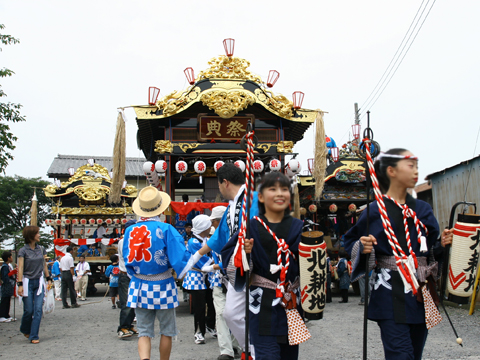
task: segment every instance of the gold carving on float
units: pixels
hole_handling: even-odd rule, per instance
[[[158,109],[163,111],[163,116],[170,116],[175,114],[178,112],[188,104],[196,99],[201,91],[200,88],[196,87],[192,89],[192,86],[183,91],[174,91],[166,96],[158,100],[155,105]]]
[[[266,154],[272,146],[276,146],[276,144],[266,143],[261,143],[256,146],[257,149],[263,149]]]
[[[213,91],[203,94],[200,99],[204,105],[215,111],[216,114],[225,119],[235,116],[238,112],[255,103],[255,99],[253,95],[246,91],[225,91],[219,90],[217,91]]]
[[[132,185],[127,185],[124,189],[125,192],[129,195],[131,195],[128,197],[137,197],[137,193],[138,191],[136,187]]]
[[[277,147],[277,152],[289,153],[293,152],[293,145],[294,147],[293,141],[281,141],[276,145]]]
[[[167,153],[172,153],[173,151],[173,144],[168,140],[157,140],[155,143],[155,147],[154,151],[160,153],[160,154]]]
[[[102,208],[95,206],[90,206],[79,208],[72,208],[52,206],[51,213],[53,214],[57,214],[66,215],[116,215],[133,214],[133,210],[132,207],[128,207],[108,208],[104,207]]]
[[[178,143],[173,145],[177,146],[185,153],[190,149],[194,149],[200,146],[205,144],[197,143]]]
[[[264,84],[259,76],[253,74],[247,69],[250,65],[250,61],[236,57],[228,57],[223,55],[216,58],[212,58],[208,63],[211,67],[207,70],[201,71],[196,79],[198,81],[205,79],[229,79],[250,80],[260,84]]]
[[[101,186],[100,183],[101,182],[94,181],[90,182],[86,182],[84,185],[75,186],[74,191],[78,198],[84,201],[91,202],[98,201],[106,198],[106,197],[110,192],[110,188],[106,186]]]
[[[258,101],[268,108],[273,112],[278,114],[280,116],[285,118],[289,118],[293,117],[293,102],[282,95],[275,96],[273,92],[266,90],[258,89],[258,87],[255,91],[255,95],[257,96]]]

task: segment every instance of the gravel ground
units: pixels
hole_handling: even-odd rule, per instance
[[[42,319],[40,330],[40,345],[30,344],[19,331],[20,322],[0,323],[0,357],[11,359],[27,359],[32,357],[38,359],[138,359],[136,337],[121,340],[116,337],[119,314],[119,309],[111,309],[110,299],[99,295],[88,299],[79,309],[62,309],[61,302],[56,302],[56,310]],[[325,310],[324,319],[307,323],[313,338],[300,346],[300,359],[362,359],[363,307],[358,305],[359,297],[351,295],[348,303],[344,304],[338,303],[339,298],[335,297]],[[470,317],[466,308],[448,307],[448,311],[459,334],[463,338],[464,348],[456,344],[454,335],[447,319],[430,331],[424,353],[424,359],[480,359],[480,310]],[[174,342],[171,359],[216,359],[219,354],[217,341],[206,334],[206,345],[195,345],[193,339],[193,318],[186,303],[182,302],[177,311],[177,325],[180,333]],[[383,351],[378,328],[374,322],[368,322],[368,359],[383,359]],[[159,341],[158,335],[153,341],[152,359],[159,359],[158,345]],[[16,309],[17,319],[21,318],[22,306],[17,304]],[[99,293],[104,294],[106,287],[99,286]],[[13,303],[11,313],[13,316]]]

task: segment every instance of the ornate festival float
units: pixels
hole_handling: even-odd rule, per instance
[[[252,188],[264,172],[281,171],[293,179],[302,169],[293,152],[294,144],[303,139],[304,133],[314,121],[317,129],[316,151],[323,160],[317,162],[318,172],[323,174],[326,154],[323,120],[323,111],[302,108],[304,94],[299,91],[293,92],[291,100],[270,90],[276,83],[280,74],[275,70],[270,70],[266,82],[249,70],[250,62],[234,56],[234,39],[224,39],[225,54],[214,58],[208,62],[209,68],[199,72],[197,76],[191,66],[183,70],[190,86],[182,91],[174,91],[159,99],[160,88],[150,86],[148,105],[133,106],[138,127],[137,142],[147,161],[144,165],[144,171],[150,184],[168,193],[174,199],[196,188],[202,195],[202,202],[186,203],[173,201],[166,214],[184,216],[192,211],[200,211],[213,208],[221,200],[216,172],[224,163],[231,162],[247,173],[247,180],[253,172]],[[318,316],[325,304],[324,281],[320,281],[321,287],[314,285],[319,276],[325,278],[326,253],[322,235],[317,232],[315,239],[306,243],[301,257],[315,258],[315,267],[310,262],[311,274],[302,279],[302,302],[309,303],[303,307]],[[246,133],[250,128],[254,133],[251,146]],[[166,220],[174,222],[172,218]]]
[[[89,279],[90,284],[107,281],[103,276],[106,266],[110,265],[110,255],[116,254],[117,250],[114,244],[118,241],[122,231],[122,227],[130,218],[134,218],[132,203],[137,195],[137,188],[124,181],[121,191],[121,201],[112,203],[109,199],[113,174],[105,167],[96,163],[94,159],[89,159],[87,163],[76,168],[72,167],[67,168],[69,176],[62,182],[59,178],[43,189],[46,196],[52,200],[52,206],[51,210],[53,217],[46,220],[46,224],[53,228],[55,253],[58,257],[64,255],[68,246],[74,246],[73,256],[77,262],[80,254],[79,248],[83,245],[89,246],[96,245],[99,254],[92,250],[93,254],[82,251],[91,267],[92,275]],[[99,227],[104,227],[103,236],[96,236]],[[77,159],[69,160],[78,164]],[[53,164],[61,160],[55,159]]]

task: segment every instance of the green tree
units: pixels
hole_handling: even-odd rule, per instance
[[[23,244],[23,239],[21,233],[23,228],[30,224],[30,213],[34,191],[34,187],[38,188],[36,192],[38,203],[37,210],[38,208],[37,222],[41,228],[50,213],[50,201],[45,195],[42,189],[47,186],[49,182],[36,178],[26,178],[16,175],[14,177],[4,176],[0,177],[0,243],[9,240],[16,239],[19,245]],[[53,243],[53,237],[42,234],[40,243],[48,249]]]
[[[20,115],[21,104],[17,104],[9,102],[4,102],[2,98],[7,96],[5,92],[2,89],[0,84],[0,172],[4,173],[9,161],[14,159],[10,151],[16,149],[14,144],[17,140],[17,137],[12,134],[8,122],[18,122],[25,121],[25,117]],[[7,35],[0,33],[0,40],[3,45],[18,44],[19,40],[10,35]],[[7,68],[0,68],[0,78],[12,76],[14,72]],[[0,24],[0,31],[6,27],[2,24]],[[0,51],[2,51],[1,46]]]

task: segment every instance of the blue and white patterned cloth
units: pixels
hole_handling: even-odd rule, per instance
[[[184,279],[183,284],[183,288],[187,290],[203,290],[207,289],[206,282],[205,283],[206,274],[198,271],[194,271],[192,270],[187,272],[187,274]]]
[[[210,272],[208,273],[208,277],[210,284],[210,288],[213,290],[214,287],[221,287],[222,285],[222,283],[220,275],[220,270],[215,270],[217,271]]]
[[[131,277],[127,302],[127,306],[133,308],[158,309],[168,309],[178,307],[177,290],[174,278],[170,276],[161,280],[156,280],[155,275],[162,274],[173,268],[179,277],[183,277],[185,273],[191,266],[191,254],[187,251],[183,239],[172,225],[157,221],[158,218],[143,219],[125,230],[123,249],[123,255],[127,272]],[[148,280],[139,279],[143,276],[152,277]]]

